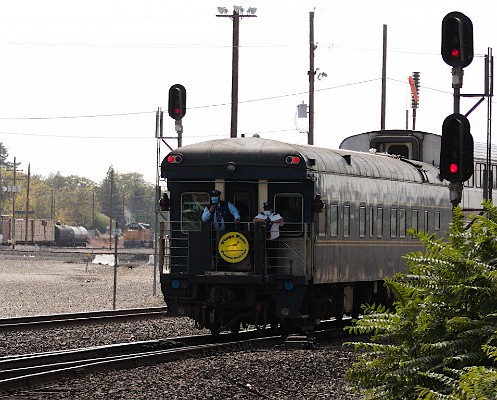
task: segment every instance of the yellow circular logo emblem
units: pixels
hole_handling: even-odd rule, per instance
[[[219,253],[224,260],[230,263],[236,263],[240,262],[245,259],[248,254],[249,248],[249,244],[247,238],[242,234],[238,232],[228,232],[221,237],[219,241],[218,246]]]

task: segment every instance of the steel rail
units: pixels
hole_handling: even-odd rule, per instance
[[[57,352],[4,357],[0,359],[0,392],[26,387],[30,387],[65,378],[78,377],[89,373],[120,368],[131,368],[149,364],[163,363],[196,356],[205,356],[219,352],[234,351],[250,348],[265,348],[283,344],[285,336],[262,336],[261,331],[250,331],[245,333],[236,335],[226,334],[216,336],[208,335],[139,342]]]
[[[149,308],[119,309],[120,310],[105,310],[89,312],[28,316],[23,317],[5,318],[0,318],[0,332],[31,330],[83,325],[113,322],[118,322],[142,319],[148,319],[161,318],[166,317],[167,307],[151,307]]]

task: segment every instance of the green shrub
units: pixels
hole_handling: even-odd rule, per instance
[[[357,360],[345,376],[351,389],[362,394],[368,399],[497,399],[497,283],[497,211],[489,201],[484,204],[487,216],[471,216],[468,225],[459,207],[454,210],[454,216],[446,242],[430,234],[411,231],[425,246],[425,253],[417,252],[406,255],[408,274],[399,274],[384,282],[395,297],[394,310],[388,310],[381,306],[363,305],[364,316],[348,329],[353,333],[372,334],[371,342],[348,342],[358,348]]]

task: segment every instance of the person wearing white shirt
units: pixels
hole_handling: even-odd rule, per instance
[[[263,208],[263,212],[254,217],[253,222],[266,224],[266,239],[271,240],[278,238],[280,234],[279,227],[284,225],[284,220],[280,214],[276,214],[273,212],[273,208],[269,202],[265,202]]]

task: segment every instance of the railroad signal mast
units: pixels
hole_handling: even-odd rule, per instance
[[[464,68],[470,65],[474,57],[473,42],[473,28],[472,21],[465,15],[459,12],[451,12],[444,17],[442,23],[442,31],[441,54],[443,59],[452,69],[452,86],[454,90],[454,112],[445,119],[442,128],[442,135],[440,155],[440,176],[449,181],[450,201],[455,206],[461,203],[463,183],[471,177],[474,171],[473,154],[474,145],[469,122],[465,115],[460,114],[460,91],[463,81]]]
[[[184,86],[180,84],[176,84],[171,86],[169,90],[168,105],[168,110],[169,116],[175,120],[175,129],[178,135],[178,147],[182,147],[182,135],[183,131],[182,120],[186,112],[186,90]]]
[[[183,131],[182,120],[186,113],[186,90],[184,86],[180,84],[175,84],[170,87],[168,94],[168,114],[175,122],[175,130],[178,137],[170,136],[164,136],[163,111],[159,108],[156,115],[156,130],[155,134],[157,141],[157,160],[156,183],[155,215],[154,258],[154,270],[153,295],[156,295],[156,285],[157,269],[159,264],[164,265],[158,262],[159,257],[163,260],[166,246],[165,241],[170,218],[169,211],[159,209],[159,202],[162,197],[162,192],[160,184],[160,143],[164,143],[172,152],[173,148],[163,139],[177,139],[178,147],[182,147],[182,135]]]

